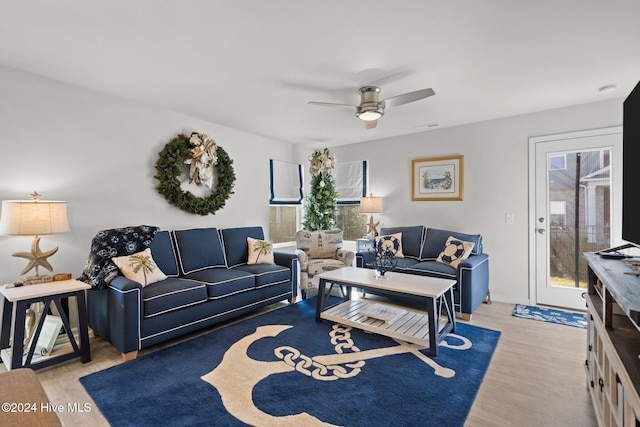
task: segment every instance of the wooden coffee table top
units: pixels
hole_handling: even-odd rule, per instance
[[[361,287],[405,293],[411,295],[437,298],[452,287],[457,280],[437,278],[396,272],[386,272],[387,278],[380,278],[376,276],[375,270],[366,268],[360,268],[350,266],[322,273],[316,276],[329,282],[333,282]]]

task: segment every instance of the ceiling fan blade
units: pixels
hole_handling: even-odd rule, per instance
[[[335,103],[319,102],[315,102],[311,101],[307,104],[320,106],[335,107],[343,107],[356,108],[358,107],[354,105]]]
[[[434,95],[435,93],[432,88],[428,88],[395,96],[384,100],[385,106],[389,107],[393,106],[397,106],[405,104],[412,102]]]
[[[364,121],[365,126],[367,129],[371,129],[376,127],[377,125],[377,120],[372,120],[368,121]]]

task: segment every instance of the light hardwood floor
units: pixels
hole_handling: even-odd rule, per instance
[[[470,324],[501,331],[501,336],[487,373],[466,422],[466,426],[515,426],[524,427],[573,426],[588,427],[597,425],[586,386],[584,363],[586,351],[586,330],[571,327],[512,317],[513,304],[495,302],[490,305],[482,304],[474,314]],[[77,413],[61,412],[59,416],[65,426],[109,426],[78,380],[82,376],[121,363],[119,353],[109,344],[97,337],[91,337],[92,362],[84,364],[78,361],[71,361],[36,372],[53,404],[62,404],[66,410],[68,403],[90,404],[91,412]],[[158,349],[140,351],[142,355]],[[1,364],[0,371],[7,370]],[[127,401],[123,395],[123,404]]]

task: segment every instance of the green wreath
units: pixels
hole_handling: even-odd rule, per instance
[[[158,192],[163,195],[168,202],[187,212],[202,215],[212,214],[224,206],[226,201],[231,196],[235,180],[235,173],[232,165],[233,161],[222,147],[216,146],[218,180],[217,185],[208,197],[197,197],[192,193],[182,189],[179,177],[181,173],[181,166],[189,157],[190,142],[189,137],[183,134],[179,134],[162,148],[155,166],[157,173],[155,177],[160,183],[157,187]]]

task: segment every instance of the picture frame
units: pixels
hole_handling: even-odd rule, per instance
[[[52,315],[46,315],[43,325],[37,340],[34,352],[34,356],[45,356],[51,353],[59,334],[62,329],[63,325],[62,319],[58,316]],[[35,335],[30,338],[29,349],[32,347]]]
[[[429,158],[425,158],[412,160],[412,201],[452,201],[463,200],[464,162],[464,155],[452,156]]]

